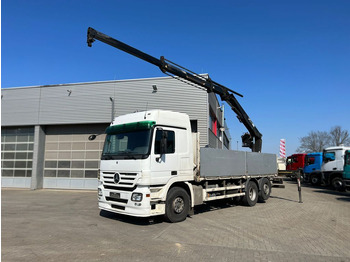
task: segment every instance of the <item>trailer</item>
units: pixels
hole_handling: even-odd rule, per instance
[[[239,121],[244,124],[248,131],[242,137],[242,146],[251,148],[252,152],[242,152],[222,149],[200,148],[198,133],[192,133],[189,116],[183,113],[160,110],[153,110],[133,113],[115,118],[106,131],[106,138],[102,154],[99,175],[98,197],[100,209],[131,216],[148,217],[164,215],[169,222],[177,222],[185,220],[188,215],[192,213],[194,206],[218,199],[241,198],[243,203],[248,206],[254,206],[259,199],[263,203],[270,197],[272,182],[277,176],[277,155],[260,153],[262,146],[262,135],[237,100],[234,95],[242,95],[214,81],[210,78],[197,74],[162,57],[158,59],[92,28],[88,28],[87,42],[90,47],[96,39],[146,61],[160,68],[162,72],[201,87],[220,96],[221,100],[226,102],[236,114]],[[89,139],[94,139],[95,135],[91,135]]]

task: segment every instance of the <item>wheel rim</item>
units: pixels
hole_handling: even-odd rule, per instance
[[[253,202],[255,200],[256,196],[256,191],[252,188],[250,188],[249,191],[249,197]]]
[[[333,186],[336,188],[341,188],[342,186],[342,182],[341,181],[337,179],[337,181],[336,179],[333,183]]]
[[[174,199],[173,205],[175,213],[179,214],[179,213],[183,212],[184,208],[185,208],[185,204],[183,198],[179,197],[178,197]]]
[[[317,183],[318,181],[319,180],[315,177],[312,178],[312,183]]]
[[[265,195],[268,195],[270,190],[268,184],[264,184],[263,188]]]

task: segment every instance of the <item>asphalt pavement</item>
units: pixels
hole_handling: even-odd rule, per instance
[[[173,224],[165,222],[159,218],[152,221],[99,211],[97,204],[97,191],[46,190],[2,189],[1,209],[2,243],[2,261],[212,261],[350,261],[350,192],[337,192],[321,187],[317,188],[302,186],[303,203],[299,203],[297,186],[294,182],[285,181],[286,188],[273,188],[270,199],[265,203],[259,203],[253,207],[240,206],[226,201],[215,202],[197,207],[194,215],[182,222]]]

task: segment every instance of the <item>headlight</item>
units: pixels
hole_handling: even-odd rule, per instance
[[[131,200],[137,202],[141,202],[143,197],[143,194],[141,193],[133,193],[131,197]]]
[[[102,193],[102,189],[100,188],[98,188],[98,196],[102,196],[103,194]]]

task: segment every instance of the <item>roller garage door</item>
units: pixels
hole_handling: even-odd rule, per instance
[[[15,187],[30,188],[32,172],[33,145],[34,143],[34,127],[1,127],[1,161],[2,187]]]
[[[46,129],[45,156],[44,165],[44,188],[79,189],[97,189],[97,173],[105,136],[104,131],[109,124],[102,124],[100,125],[80,125],[58,126],[48,126]],[[101,134],[93,141],[88,141],[88,136],[92,134]]]

